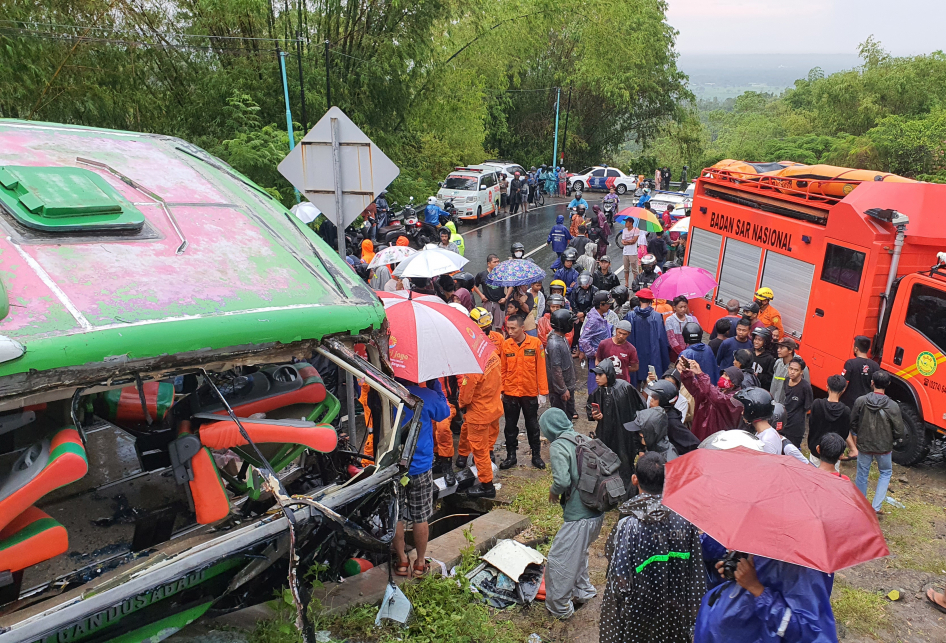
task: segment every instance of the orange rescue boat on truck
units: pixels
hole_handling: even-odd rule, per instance
[[[935,433],[946,434],[946,249],[946,185],[928,184],[885,173],[789,163],[752,164],[728,160],[703,170],[696,183],[685,263],[713,272],[720,285],[702,301],[691,301],[691,310],[706,330],[726,313],[723,303],[734,298],[744,304],[751,301],[756,290],[766,286],[776,294],[772,304],[779,310],[786,335],[796,338],[809,367],[813,386],[825,389],[828,376],[840,373],[851,354],[855,335],[872,336],[874,357],[895,379],[887,393],[902,405],[907,437],[892,458],[900,464],[912,465],[926,457]]]

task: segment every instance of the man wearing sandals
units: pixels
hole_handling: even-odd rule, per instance
[[[415,449],[409,465],[408,474],[403,478],[399,496],[399,515],[393,545],[397,558],[395,573],[399,576],[408,576],[410,562],[405,550],[405,529],[407,523],[413,523],[413,536],[416,554],[412,576],[422,577],[429,569],[425,556],[429,536],[428,521],[433,513],[433,499],[434,485],[432,471],[434,446],[433,423],[442,421],[450,417],[450,408],[445,397],[439,380],[433,379],[422,386],[397,378],[411,393],[422,400],[421,425]],[[411,422],[413,411],[405,407],[404,422]]]

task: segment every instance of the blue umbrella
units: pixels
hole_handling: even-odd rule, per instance
[[[544,280],[546,273],[538,265],[531,261],[520,259],[512,259],[500,263],[493,271],[489,273],[486,279],[487,284],[493,286],[511,287],[531,284]]]

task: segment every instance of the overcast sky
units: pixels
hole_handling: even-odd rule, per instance
[[[668,22],[679,31],[677,50],[682,53],[836,53],[855,54],[857,45],[872,34],[894,55],[910,55],[946,49],[946,0],[796,0],[669,0]]]

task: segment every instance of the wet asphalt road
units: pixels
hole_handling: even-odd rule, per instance
[[[545,206],[531,209],[525,215],[521,212],[511,216],[500,214],[495,218],[487,216],[476,223],[462,222],[457,231],[465,238],[465,257],[470,260],[464,269],[474,275],[485,269],[487,256],[492,253],[497,254],[501,260],[505,260],[511,256],[510,250],[512,243],[519,241],[525,246],[526,255],[546,271],[547,275],[545,282],[547,287],[551,280],[550,266],[557,259],[550,246],[546,245],[548,234],[558,215],[564,215],[568,219],[567,203],[571,200],[561,199],[551,200],[547,198]],[[590,206],[599,203],[604,193],[586,196]],[[609,246],[609,254],[613,254],[615,249]]]

